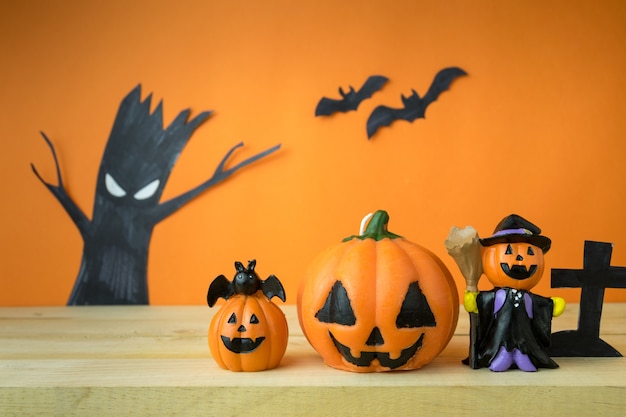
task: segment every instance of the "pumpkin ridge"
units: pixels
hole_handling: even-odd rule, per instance
[[[431,250],[416,243],[403,240],[398,242],[398,244],[403,246],[405,251],[411,260],[416,271],[422,271],[417,261],[417,258],[410,256],[408,249],[417,249],[430,256],[427,257],[428,261],[433,262],[447,282],[449,286],[454,290],[449,293],[449,299],[444,300],[452,306],[453,310],[450,325],[450,330],[445,342],[441,348],[441,352],[444,349],[452,338],[457,327],[459,299],[456,284],[452,276],[446,266],[441,259],[434,254]]]
[[[327,248],[315,258],[313,265],[324,263],[327,264],[325,269],[332,274],[337,268],[343,258],[358,242],[356,241],[351,244],[344,244]],[[307,284],[313,285],[314,283],[305,279],[299,289],[297,296],[297,305],[302,307],[303,299],[307,299],[311,296],[310,292],[316,288],[309,288]],[[310,333],[307,330],[306,326],[302,326],[305,313],[302,308],[298,308],[298,319],[306,339],[312,344]],[[311,311],[305,312],[308,314],[314,315],[317,310],[313,311],[316,306],[311,305]],[[305,276],[308,276],[311,272],[311,267],[305,272]]]
[[[214,360],[223,368],[228,369],[234,368],[238,370],[242,368],[241,356],[236,356],[237,360],[234,364],[231,358],[228,354],[228,350],[218,337],[212,337],[212,333],[219,333],[228,319],[227,314],[222,314],[227,311],[231,311],[235,312],[233,306],[237,308],[236,313],[239,318],[243,313],[243,303],[239,306],[237,302],[239,296],[235,297],[230,297],[223,305],[214,317],[215,324],[212,321],[209,332],[209,342],[214,344],[216,354],[213,355]]]
[[[270,352],[267,358],[267,363],[265,367],[267,369],[273,368],[278,365],[284,354],[287,345],[287,341],[284,343],[279,343],[277,335],[282,333],[278,331],[278,327],[284,327],[284,334],[288,336],[288,326],[286,320],[286,318],[282,324],[279,320],[274,320],[274,314],[281,313],[284,318],[284,314],[279,307],[269,301],[264,300],[262,294],[258,293],[255,296],[255,300],[258,304],[259,309],[260,309],[265,317],[265,334],[275,333],[271,341],[270,348]],[[279,362],[274,365],[275,358],[279,358]]]
[[[335,272],[340,271],[345,268],[346,270],[350,271],[352,262],[354,262],[354,257],[358,258],[362,256],[367,259],[371,259],[373,265],[369,265],[369,269],[376,271],[378,246],[378,242],[367,241],[363,240],[355,240],[354,244],[350,245],[342,255],[336,266]],[[378,290],[378,281],[376,278],[376,274],[370,277],[370,271],[365,271],[359,274],[358,281],[360,285],[368,281],[373,281],[376,290]],[[351,280],[349,275],[346,279],[342,279],[343,284],[352,296],[351,303],[356,303],[357,301],[354,296],[355,290],[353,287],[354,283],[352,278]],[[377,311],[376,305],[378,303],[374,300],[373,311],[375,315]],[[365,256],[361,254],[364,250],[373,255]],[[341,280],[336,275],[332,277],[337,280]],[[364,318],[357,317],[357,323]],[[373,320],[377,320],[376,315]]]
[[[238,295],[231,303],[237,307],[239,320],[242,321],[244,318],[249,297],[250,296],[244,295]],[[224,360],[231,361],[231,368],[240,370],[244,369],[246,356],[240,354],[232,355],[226,354]],[[222,315],[222,325],[227,319],[227,314]],[[223,353],[226,348],[227,349],[225,345],[221,344],[220,346]],[[243,298],[243,302],[237,303],[238,296]],[[222,329],[221,325],[219,329]]]

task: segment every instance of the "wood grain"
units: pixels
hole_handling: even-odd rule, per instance
[[[284,306],[290,329],[289,346],[280,366],[274,370],[255,373],[236,373],[220,369],[211,358],[207,345],[206,331],[214,310],[203,307],[131,307],[50,307],[0,308],[0,415],[62,416],[83,415],[115,416],[196,415],[208,416],[389,415],[497,415],[521,408],[525,416],[564,415],[623,415],[626,411],[626,358],[555,358],[561,368],[530,373],[511,371],[497,374],[485,369],[472,370],[459,363],[467,352],[468,326],[466,314],[461,315],[455,336],[444,352],[429,365],[417,371],[373,374],[356,374],[327,367],[301,334],[294,306]],[[602,338],[621,352],[626,352],[626,304],[605,304],[601,329]],[[578,311],[574,304],[560,317],[554,320],[554,331],[576,328]]]

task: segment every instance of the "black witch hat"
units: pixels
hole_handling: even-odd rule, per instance
[[[500,221],[496,227],[492,236],[479,240],[483,246],[489,246],[500,243],[506,243],[527,242],[538,247],[545,253],[550,249],[551,241],[548,237],[541,235],[541,229],[529,221],[520,216],[515,214],[511,214]]]

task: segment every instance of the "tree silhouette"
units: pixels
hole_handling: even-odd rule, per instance
[[[79,271],[67,305],[145,304],[149,304],[147,278],[148,249],[154,226],[210,187],[224,180],[240,169],[278,150],[280,143],[227,169],[225,165],[235,150],[244,143],[237,144],[226,153],[210,178],[194,188],[161,204],[160,199],[171,171],[180,153],[197,127],[209,117],[211,112],[203,112],[187,122],[190,110],[181,111],[167,128],[163,129],[162,101],[150,114],[151,96],[141,103],[141,86],[137,85],[121,103],[102,157],[98,174],[92,219],[90,220],[69,196],[64,186],[55,149],[49,138],[41,132],[52,153],[56,167],[57,185],[45,181],[31,163],[31,168],[39,179],[58,200],[75,224],[83,238],[84,248]]]

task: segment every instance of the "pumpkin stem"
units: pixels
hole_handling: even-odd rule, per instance
[[[363,240],[369,238],[373,239],[377,241],[387,238],[391,239],[400,238],[401,236],[388,231],[387,228],[389,220],[389,216],[387,212],[383,210],[378,210],[373,215],[369,214],[362,220],[360,235],[353,235],[342,240],[345,242],[356,238]],[[364,231],[363,230],[364,223],[369,219],[367,218],[371,218]]]

